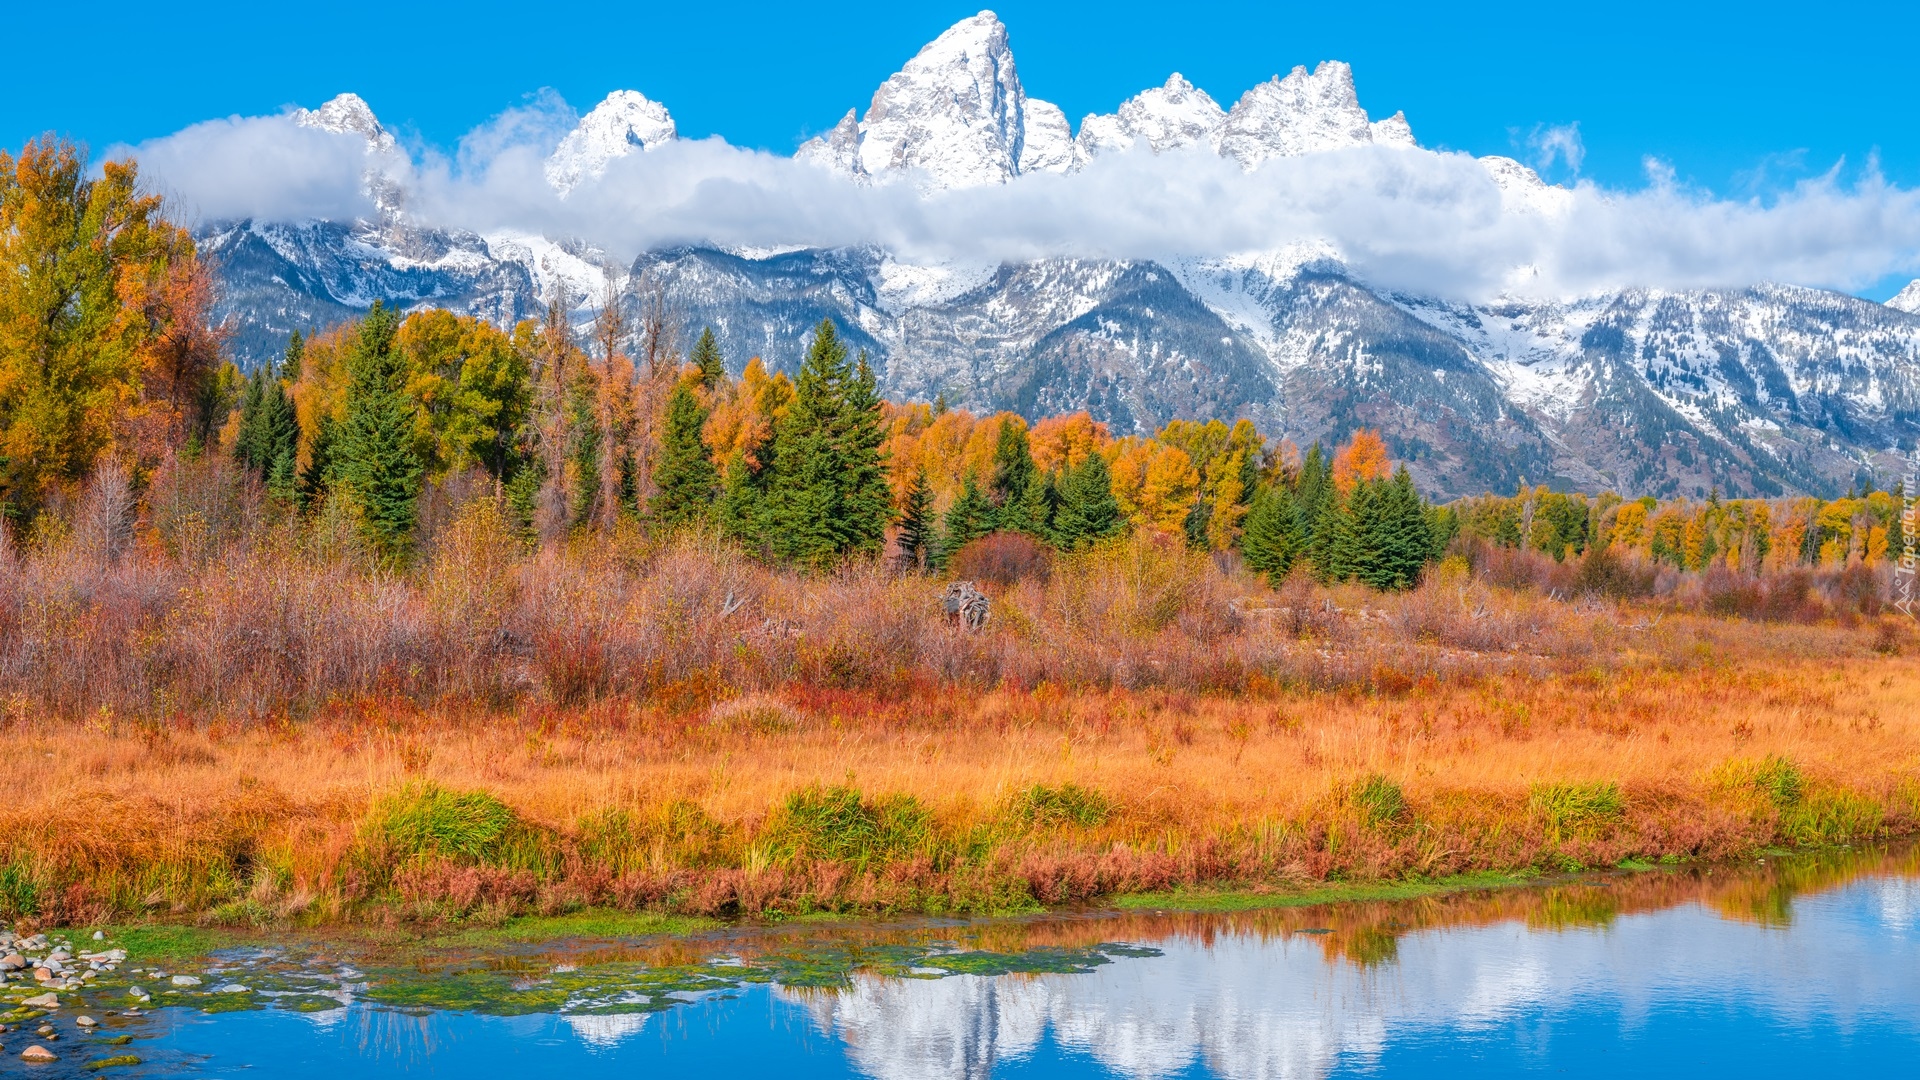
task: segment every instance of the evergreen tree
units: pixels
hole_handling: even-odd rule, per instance
[[[725,363],[711,328],[706,326],[697,340],[691,354],[692,363],[697,367],[702,385],[710,389],[726,378]]]
[[[1293,500],[1297,518],[1296,534],[1302,546],[1299,553],[1315,564],[1317,573],[1324,575],[1324,565],[1328,559],[1338,524],[1338,491],[1333,482],[1330,460],[1317,440],[1310,448],[1303,461]]]
[[[378,552],[390,558],[402,557],[411,541],[424,470],[414,448],[415,415],[401,385],[403,369],[392,346],[399,320],[393,311],[376,302],[364,321],[348,361],[349,379],[345,397],[345,414],[338,437],[338,474],[358,513],[364,534]]]
[[[736,450],[728,460],[717,510],[719,525],[723,536],[763,556],[770,553],[766,515],[765,470],[752,469],[743,451]]]
[[[961,493],[949,507],[943,522],[942,536],[936,552],[936,565],[944,569],[950,557],[972,541],[993,531],[994,527],[994,508],[970,475],[966,479]]]
[[[993,465],[993,472],[988,494],[996,509],[1004,510],[1019,503],[1037,471],[1031,455],[1029,439],[1024,426],[1011,418],[1003,418],[997,434]]]
[[[1401,466],[1391,480],[1375,484],[1369,523],[1366,532],[1371,550],[1365,565],[1358,575],[1365,584],[1380,590],[1399,590],[1413,587],[1433,552],[1434,545],[1428,514],[1406,468]]]
[[[256,444],[263,478],[271,481],[274,470],[283,457],[289,471],[297,453],[299,430],[294,404],[280,380],[269,375],[260,408],[256,439]]]
[[[600,495],[603,437],[598,410],[598,388],[593,372],[587,364],[575,365],[566,390],[563,408],[566,436],[563,476],[568,522],[576,527],[592,521]]]
[[[248,380],[241,400],[239,425],[234,450],[236,459],[249,470],[257,472],[270,462],[264,460],[260,434],[260,424],[265,395],[265,385],[268,373],[264,367],[256,370]]]
[[[280,368],[280,376],[286,383],[297,383],[300,379],[304,355],[304,341],[298,330],[291,332]]]
[[[1079,466],[1066,470],[1057,484],[1058,504],[1053,515],[1052,534],[1055,545],[1063,549],[1071,550],[1112,537],[1121,531],[1124,520],[1112,490],[1111,475],[1104,458],[1092,452]]]
[[[996,526],[1000,531],[1020,533],[1044,540],[1051,538],[1057,494],[1051,477],[1035,469],[1030,473],[1024,489],[1017,498],[1011,499],[999,508],[996,515]]]
[[[1301,550],[1297,515],[1292,494],[1286,483],[1275,483],[1259,488],[1243,525],[1241,552],[1248,568],[1267,576],[1270,582],[1276,585],[1288,574]]]
[[[658,458],[653,474],[657,491],[650,502],[648,510],[661,525],[676,527],[704,520],[710,515],[720,484],[702,433],[708,414],[685,379],[676,384],[668,399]]]
[[[294,454],[290,451],[282,451],[276,457],[267,474],[267,490],[269,497],[283,505],[297,507],[301,504],[301,493],[296,472]]]
[[[932,532],[934,525],[931,516],[933,496],[923,469],[915,471],[905,494],[904,507],[900,520],[897,542],[902,562],[907,566],[917,569],[928,563],[931,553],[929,549],[934,539]]]
[[[878,552],[893,510],[880,450],[884,438],[876,380],[863,353],[855,367],[848,364],[847,352],[830,320],[822,320],[803,363],[787,413],[776,434],[773,473],[766,503],[772,551],[784,558],[821,568],[846,555]]]
[[[1315,570],[1323,582],[1332,583],[1348,581],[1364,571],[1367,558],[1366,524],[1372,520],[1373,484],[1364,480],[1357,483],[1347,497],[1342,499],[1337,490],[1330,489],[1328,503],[1320,514],[1319,535],[1324,537],[1323,552],[1315,559]]]

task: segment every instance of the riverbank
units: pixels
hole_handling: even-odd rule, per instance
[[[1370,687],[1255,686],[1232,693],[936,687],[905,693],[798,687],[682,706],[614,699],[586,706],[440,711],[376,699],[340,704],[296,722],[11,721],[0,734],[0,917],[32,927],[141,921],[239,927],[491,927],[518,917],[607,909],[671,918],[802,917],[817,913],[1011,913],[1126,894],[1299,892],[1330,886],[1376,888],[1474,873],[1528,874],[1907,837],[1920,821],[1920,670],[1876,650],[1874,628],[1766,626],[1672,616],[1656,628],[1514,671],[1453,679],[1384,677]],[[1345,643],[1341,663],[1364,662],[1362,637]]]

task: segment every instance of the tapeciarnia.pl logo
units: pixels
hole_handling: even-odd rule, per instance
[[[1916,444],[1908,454],[1903,482],[1903,502],[1901,520],[1901,553],[1896,565],[1894,591],[1896,607],[1911,617],[1915,616],[1914,608],[1917,555],[1916,549],[1920,547],[1920,521],[1916,521],[1916,481],[1920,479],[1920,444]]]

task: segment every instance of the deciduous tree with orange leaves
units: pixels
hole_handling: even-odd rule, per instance
[[[129,161],[106,161],[98,176],[90,176],[86,154],[72,143],[49,136],[29,142],[17,158],[0,150],[0,507],[11,517],[31,516],[55,491],[78,484],[101,455],[119,446],[129,458],[144,449],[138,422],[145,415],[163,416],[156,441],[178,439],[207,422],[194,412],[219,351],[219,339],[203,328],[212,293],[211,279],[197,266],[191,238],[163,216],[159,198],[138,193],[136,166]]]

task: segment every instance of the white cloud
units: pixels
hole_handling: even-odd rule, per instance
[[[151,188],[181,204],[189,212],[211,220],[254,217],[299,219],[313,217],[352,219],[373,209],[361,179],[370,156],[362,138],[295,126],[287,117],[230,118],[199,123],[165,138],[143,143],[134,153]],[[116,146],[107,156],[120,158],[130,150]]]
[[[858,187],[816,166],[710,139],[681,141],[614,160],[603,176],[560,200],[543,178],[542,160],[574,114],[555,97],[541,97],[472,133],[454,156],[373,158],[355,138],[301,129],[285,117],[212,121],[138,147],[143,172],[205,219],[347,217],[367,212],[363,173],[376,165],[406,191],[406,213],[426,224],[585,239],[623,260],[651,247],[682,243],[764,246],[880,245],[908,259],[1002,260],[1053,256],[1154,258],[1235,254],[1319,239],[1330,245],[1359,272],[1390,287],[1476,300],[1515,286],[1514,268],[1529,267],[1526,290],[1565,296],[1630,285],[1673,287],[1737,285],[1766,280],[1845,288],[1920,268],[1920,192],[1891,185],[1872,171],[1849,183],[1835,173],[1809,180],[1768,199],[1731,200],[1682,187],[1655,161],[1643,190],[1608,190],[1583,181],[1554,213],[1508,204],[1480,164],[1465,154],[1369,147],[1270,160],[1251,173],[1205,150],[1104,154],[1079,173],[1029,175],[1009,184],[923,195],[911,181]],[[1581,157],[1576,129],[1540,138],[1570,167]]]
[[[1528,146],[1533,150],[1535,167],[1545,170],[1552,168],[1556,160],[1564,164],[1571,173],[1578,174],[1584,160],[1585,150],[1577,121],[1564,125],[1537,125],[1529,135]]]

